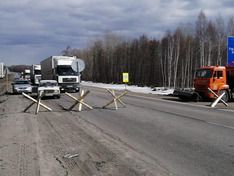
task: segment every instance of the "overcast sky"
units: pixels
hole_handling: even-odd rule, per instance
[[[189,23],[194,24],[200,11],[203,10],[208,19],[214,18],[221,14],[224,19],[234,15],[234,0],[0,0],[0,62],[4,62],[7,65],[26,64],[30,65],[40,63],[41,60],[53,55],[60,55],[62,50],[68,45],[74,48],[85,48],[91,41],[104,35],[105,33],[110,32],[129,38],[138,37],[145,33],[148,37],[161,38],[166,30],[172,30],[182,23]]]

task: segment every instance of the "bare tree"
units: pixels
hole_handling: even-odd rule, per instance
[[[212,50],[213,50],[215,46],[216,36],[216,31],[215,26],[212,21],[209,21],[207,28],[207,52],[208,52],[207,55],[207,65],[212,65]]]
[[[167,64],[166,68],[167,72],[166,71],[167,75],[166,73],[167,77],[166,77],[167,79],[167,86],[170,87],[171,87],[172,79],[172,75],[173,59],[173,55],[175,44],[175,40],[172,36],[170,32],[168,32],[167,36],[168,46],[167,44],[166,56]]]
[[[219,15],[216,19],[216,28],[217,44],[217,64],[220,65],[222,64],[222,56],[224,48],[223,46],[224,46],[226,41],[225,38],[225,24],[223,18],[220,16]]]
[[[230,36],[234,36],[234,17],[232,17],[228,20],[227,27],[227,35]]]
[[[174,78],[173,86],[175,89],[177,80],[178,64],[180,55],[181,36],[182,36],[181,30],[178,28],[175,32],[174,36],[175,46],[174,62],[173,66],[174,74],[173,72]]]
[[[199,43],[200,62],[200,66],[204,66],[205,64],[205,48],[206,36],[207,24],[207,20],[205,15],[203,11],[202,10],[198,16],[198,20],[196,22],[196,33]]]
[[[166,38],[163,38],[161,42],[161,47],[159,48],[161,48],[160,63],[161,72],[162,78],[162,85],[165,86],[166,86],[166,79],[167,81],[166,77],[167,77],[166,73],[167,69],[166,71],[167,65],[166,53],[167,43],[168,43]]]

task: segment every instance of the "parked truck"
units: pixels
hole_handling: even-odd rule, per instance
[[[33,64],[30,69],[30,75],[31,83],[34,85],[39,85],[39,83],[41,79],[41,65],[37,64]]]
[[[0,77],[1,79],[5,77],[5,74],[4,63],[0,63]]]
[[[26,80],[30,81],[30,69],[25,69],[23,73],[23,78]]]
[[[61,91],[79,91],[80,87],[81,75],[79,71],[75,71],[72,67],[73,63],[78,59],[74,56],[75,57],[63,56],[50,56],[50,57],[42,61],[41,62],[41,67],[42,79],[45,80],[55,80],[58,82]]]
[[[234,99],[234,67],[224,66],[206,66],[208,67],[203,67],[198,69],[196,72],[194,80],[194,86],[193,90],[177,89],[172,93],[176,96],[180,97],[182,99],[193,99],[197,101],[205,99],[212,99],[216,98],[212,92],[210,90],[214,91],[217,95],[221,95],[221,94],[225,93],[222,98],[226,103],[230,100]]]

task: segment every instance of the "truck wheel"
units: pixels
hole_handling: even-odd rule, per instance
[[[203,98],[198,94],[200,93],[195,92],[192,97],[194,98],[192,99],[196,102],[204,101],[203,100]]]
[[[223,95],[221,94],[225,93],[223,97],[221,98],[226,102],[230,101],[229,100],[229,96],[227,91],[225,90],[220,90],[219,93],[219,95]]]

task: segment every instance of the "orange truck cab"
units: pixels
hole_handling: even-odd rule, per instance
[[[222,99],[227,102],[228,101],[233,98],[232,91],[233,93],[234,83],[234,67],[218,66],[208,66],[200,68],[196,72],[196,74],[194,80],[194,84],[195,92],[197,92],[200,96],[201,97],[206,99],[210,99],[217,98],[207,89],[209,88],[219,95],[225,93],[225,94]]]

